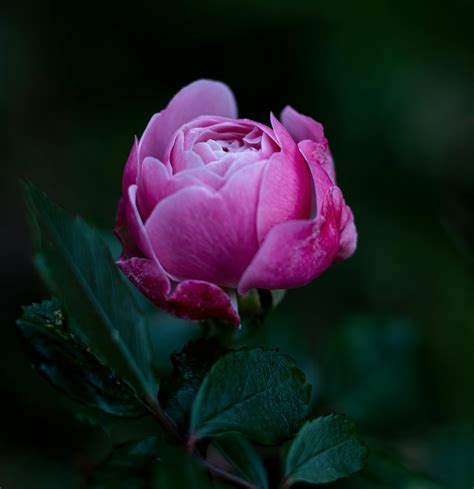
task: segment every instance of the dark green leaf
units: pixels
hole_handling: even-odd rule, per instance
[[[77,401],[98,409],[108,414],[125,417],[136,417],[147,413],[146,409],[138,400],[132,388],[123,381],[119,380],[111,369],[101,364],[81,341],[76,338],[64,324],[63,317],[59,304],[56,300],[51,300],[25,307],[23,315],[17,322],[23,337],[25,347],[31,361],[39,373],[56,388],[71,398]]]
[[[151,353],[148,335],[141,311],[112,260],[110,253],[98,234],[80,219],[69,216],[66,212],[52,204],[45,195],[40,192],[32,185],[27,183],[24,188],[35,232],[35,239],[40,258],[35,261],[40,264],[39,269],[74,320],[74,332],[91,347],[91,351],[131,385],[150,402],[155,402],[157,388],[151,364]]]
[[[153,470],[154,464],[158,459],[161,448],[161,443],[156,437],[150,437],[141,440],[127,443],[116,447],[109,457],[99,468],[95,470],[88,486],[92,489],[149,489],[153,476]]]
[[[285,475],[289,485],[297,481],[319,484],[330,482],[350,475],[362,469],[367,455],[367,450],[360,442],[357,437],[354,425],[343,416],[337,415],[331,415],[326,417],[321,417],[306,423],[297,434],[290,447],[286,457],[285,468]]]
[[[213,484],[206,469],[201,464],[198,459],[193,457],[176,447],[167,445],[163,445],[161,449],[159,458],[154,465],[154,471],[153,482],[150,487],[153,489],[213,489]]]
[[[205,377],[193,404],[191,420],[191,431],[196,439],[235,431],[241,433],[248,438],[263,444],[276,444],[292,435],[298,428],[308,413],[308,405],[311,388],[305,381],[304,374],[296,368],[292,359],[275,351],[265,351],[258,348],[250,350],[245,349],[228,353],[216,363]]]
[[[159,397],[161,404],[168,414],[180,428],[187,428],[192,404],[202,381],[206,373],[215,362],[219,358],[226,352],[219,342],[214,338],[206,339],[202,338],[197,340],[189,342],[180,353],[172,353],[171,358],[173,366],[173,372],[171,376],[163,379],[161,383]]]
[[[233,468],[236,474],[242,478],[253,483],[260,488],[267,489],[268,485],[267,475],[261,459],[253,446],[247,439],[240,435],[236,434],[229,434],[225,435],[221,435],[213,439],[213,444],[219,451]]]

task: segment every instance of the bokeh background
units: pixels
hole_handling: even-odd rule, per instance
[[[474,3],[467,0],[445,2],[409,1],[320,2],[313,0],[151,2],[147,5],[92,2],[25,1],[2,5],[0,20],[0,96],[2,151],[2,238],[0,242],[2,321],[0,332],[0,486],[6,489],[80,487],[79,472],[85,470],[109,443],[107,435],[95,426],[81,424],[55,392],[31,370],[16,337],[14,324],[22,305],[48,297],[32,266],[30,236],[18,184],[19,177],[30,179],[61,205],[78,213],[110,235],[119,193],[121,172],[135,134],[140,135],[151,115],[161,109],[179,88],[200,77],[224,80],[234,89],[243,116],[267,122],[270,110],[278,113],[287,103],[323,122],[335,156],[339,182],[355,214],[360,236],[358,252],[351,260],[333,268],[307,288],[291,292],[269,320],[260,340],[295,356],[313,384],[316,413],[346,412],[367,436],[397,452],[407,465],[452,488],[471,488],[474,483],[474,149]],[[191,334],[188,326],[163,316],[162,349],[165,355]]]

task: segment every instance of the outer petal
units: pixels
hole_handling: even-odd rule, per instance
[[[202,280],[226,287],[235,288],[242,274],[256,253],[258,246],[256,233],[255,216],[261,176],[265,162],[258,162],[235,173],[218,192],[205,187],[195,186],[186,188],[161,201],[150,216],[146,224],[146,229],[152,245],[158,259],[168,273],[179,280],[190,279]]]
[[[116,218],[116,225],[114,229],[114,234],[118,237],[122,244],[124,255],[130,255],[135,253],[138,251],[129,234],[127,228],[127,215],[130,211],[130,204],[128,196],[128,188],[132,185],[136,184],[138,176],[138,142],[136,137],[135,139],[125,166],[122,181],[122,196],[119,202]]]
[[[237,326],[240,324],[240,319],[233,307],[229,296],[218,286],[203,281],[191,280],[180,283],[171,293],[170,282],[153,260],[140,258],[132,258],[128,260],[120,260],[117,264],[132,283],[154,304],[172,314],[185,319],[200,320],[211,318],[225,320]]]
[[[136,137],[131,149],[127,160],[124,169],[122,180],[122,199],[127,195],[129,186],[137,183],[138,173],[138,142]],[[125,211],[124,213],[125,206],[121,205],[122,201],[121,199],[118,210],[117,215],[117,226],[121,226],[123,224],[123,220],[125,216]]]
[[[144,256],[150,258],[154,258],[154,253],[152,248],[137,206],[137,185],[131,185],[128,190],[127,200],[125,200],[126,226],[128,235],[133,243],[136,245],[139,251],[139,256]],[[128,252],[127,256],[131,256]]]
[[[294,139],[298,143],[305,140],[309,140],[315,143],[324,144],[327,146],[327,141],[324,135],[324,130],[322,124],[309,117],[298,112],[290,106],[286,106],[282,112],[280,117],[283,124]],[[328,156],[328,162],[326,170],[335,184],[335,170],[333,160],[328,148],[327,152]]]
[[[278,289],[299,287],[307,284],[327,269],[333,261],[339,247],[339,228],[342,210],[344,202],[341,192],[337,187],[331,187],[325,195],[321,213],[318,217],[313,220],[290,221],[274,227],[269,233],[254,259],[244,274],[238,286],[239,294],[245,294],[250,288]]]
[[[234,96],[228,86],[220,82],[208,80],[198,80],[180,90],[163,111],[153,116],[140,140],[139,155],[140,162],[147,156],[152,156],[163,161],[164,152],[171,137],[182,125],[201,115],[214,115],[232,118],[237,118],[237,108]]]
[[[129,186],[135,184],[136,184],[138,176],[138,141],[135,136],[134,142],[130,151],[124,170],[122,181],[122,194],[126,194]]]
[[[312,173],[315,187],[317,208],[317,213],[321,213],[322,200],[321,196],[324,196],[329,188],[333,185],[333,181],[328,174],[328,170],[330,171],[332,163],[330,156],[329,149],[326,144],[315,143],[308,140],[299,142],[298,146],[309,165]],[[357,244],[357,234],[351,209],[346,205],[343,206],[340,224],[340,247],[334,261],[341,261],[350,257],[355,251]]]
[[[259,242],[263,242],[266,235],[274,226],[292,219],[302,219],[310,217],[312,194],[312,179],[307,165],[293,140],[287,131],[276,119],[272,118],[275,134],[281,147],[281,151],[272,155],[265,169],[262,181],[257,217],[257,226]]]
[[[337,254],[335,258],[335,262],[342,261],[350,257],[354,253],[357,246],[357,233],[352,212],[349,206],[345,205],[342,212],[340,231],[340,246]]]
[[[324,196],[329,188],[333,186],[334,184],[327,171],[328,151],[327,145],[326,145],[306,140],[298,143],[298,148],[305,159],[310,169],[314,184],[314,189],[316,201],[316,214],[320,214]]]
[[[325,139],[323,125],[313,119],[298,112],[289,105],[283,109],[280,118],[283,124],[295,140],[297,142],[308,139],[318,143],[322,143]]]

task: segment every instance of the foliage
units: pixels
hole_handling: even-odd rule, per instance
[[[367,455],[367,450],[360,442],[357,437],[354,424],[350,422],[343,416],[327,416],[307,422],[301,429],[291,444],[286,456],[285,475],[289,484],[300,481],[316,484],[331,482],[340,478],[346,477],[362,469]]]
[[[292,359],[275,351],[251,350],[245,349],[229,353],[215,364],[204,380],[193,404],[191,423],[192,436],[198,439],[229,432],[239,432],[254,441],[264,444],[276,444],[290,437],[297,429],[302,420],[307,416],[309,409],[310,386],[305,383],[304,374],[296,368]]]
[[[66,326],[63,319],[63,315],[57,300],[53,300],[23,308],[24,312],[22,318],[18,320],[18,325],[23,337],[28,356],[39,373],[55,387],[71,398],[77,401],[98,409],[107,414],[123,417],[137,417],[147,414],[147,410],[139,401],[134,391],[125,381],[118,378],[110,368],[102,364],[90,351],[88,347],[74,336]]]
[[[156,384],[152,368],[151,353],[147,330],[140,310],[129,289],[112,260],[109,250],[96,232],[79,218],[74,218],[53,204],[31,184],[25,182],[24,187],[33,227],[40,272],[73,319],[74,332],[106,363],[135,388],[147,401],[152,402],[156,394]]]

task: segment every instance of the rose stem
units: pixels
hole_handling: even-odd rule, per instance
[[[151,401],[147,404],[149,409],[157,421],[165,432],[186,451],[187,444],[180,436],[174,424],[162,409],[158,402],[154,401]],[[205,466],[208,470],[218,477],[236,485],[248,489],[259,489],[259,487],[207,461],[201,457],[195,452],[191,453],[197,457],[201,464]]]

